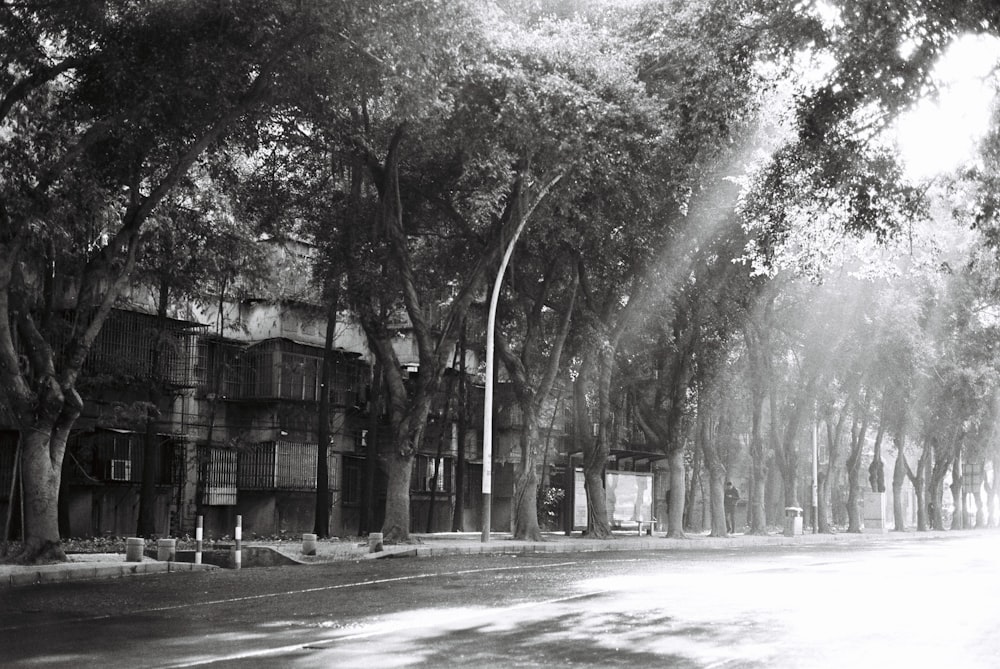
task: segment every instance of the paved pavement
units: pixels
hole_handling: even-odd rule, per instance
[[[735,534],[727,537],[710,537],[704,534],[690,534],[684,539],[667,539],[661,534],[617,533],[612,540],[586,539],[577,533],[569,537],[561,533],[546,534],[541,542],[512,540],[509,533],[492,533],[488,542],[483,542],[479,532],[467,533],[413,534],[409,544],[383,546],[381,551],[373,552],[366,539],[344,540],[333,539],[316,541],[316,555],[304,555],[302,541],[250,541],[243,544],[246,555],[276,553],[287,559],[283,562],[305,564],[345,560],[358,560],[464,554],[590,552],[616,550],[691,550],[730,549],[753,546],[775,546],[887,542],[942,539],[950,537],[970,536],[968,532],[888,532],[874,531],[860,534],[805,534],[789,537],[779,533],[764,535]],[[124,553],[70,554],[67,563],[25,566],[0,564],[0,588],[89,579],[113,578],[155,573],[220,569],[215,565],[178,561],[161,561],[147,557],[138,562],[126,562]],[[243,557],[244,568],[254,567],[254,558]],[[277,563],[269,559],[266,564]]]

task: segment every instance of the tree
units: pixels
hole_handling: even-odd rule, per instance
[[[2,76],[0,166],[3,175],[0,244],[0,382],[2,401],[21,433],[26,524],[22,560],[64,557],[59,545],[56,505],[65,442],[83,404],[76,386],[84,360],[118,296],[132,276],[150,217],[205,154],[229,141],[249,139],[256,120],[277,103],[280,87],[325,36],[345,35],[345,18],[334,8],[300,8],[284,3],[245,2],[217,5],[190,2],[138,6],[129,2],[2,6],[3,38],[15,43]]]
[[[543,280],[537,285],[534,296],[528,296],[527,312],[524,316],[524,331],[520,338],[520,355],[516,355],[505,335],[497,333],[499,356],[507,369],[521,417],[519,444],[520,456],[515,479],[513,521],[513,536],[517,539],[541,540],[541,533],[538,521],[538,457],[542,450],[540,431],[540,420],[562,364],[562,350],[569,331],[577,287],[575,272],[566,292],[569,298],[563,302],[562,313],[557,313],[558,321],[548,327],[555,332],[550,336],[551,348],[547,351],[548,359],[542,364],[539,359],[544,338],[543,322],[548,294],[555,279],[553,271],[545,271]]]

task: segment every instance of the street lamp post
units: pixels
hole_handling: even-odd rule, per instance
[[[560,173],[541,188],[535,201],[529,209],[523,213],[516,229],[506,248],[494,282],[488,313],[486,341],[486,360],[483,427],[484,432],[483,445],[482,509],[482,528],[481,541],[485,543],[489,540],[491,525],[492,473],[492,439],[494,355],[495,316],[503,277],[518,238],[538,203],[561,178]]]
[[[811,497],[813,525],[814,534],[818,532],[819,523],[818,478],[818,418],[814,416],[812,435],[812,448],[813,452],[812,463],[812,482]]]
[[[494,364],[494,343],[496,311],[504,274],[515,245],[527,219],[525,216],[520,222],[505,250],[492,290],[488,314],[486,338],[486,358],[483,431],[482,518],[482,528],[481,541],[485,543],[489,540],[491,525],[492,475],[492,443]]]

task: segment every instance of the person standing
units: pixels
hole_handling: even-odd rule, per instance
[[[727,481],[725,485],[724,498],[724,507],[727,533],[735,533],[735,512],[738,501],[740,497],[738,490],[731,481]]]

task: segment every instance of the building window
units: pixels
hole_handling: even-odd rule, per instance
[[[318,397],[320,370],[322,362],[320,358],[286,352],[282,352],[281,359],[281,391],[280,395],[282,399],[316,401]]]
[[[238,452],[234,449],[214,446],[199,446],[199,462],[200,478],[202,485],[202,503],[206,505],[235,505],[237,501]]]
[[[452,492],[452,459],[448,457],[436,458],[418,454],[415,458],[411,480],[411,490],[418,492],[429,492],[433,490],[437,492]]]

